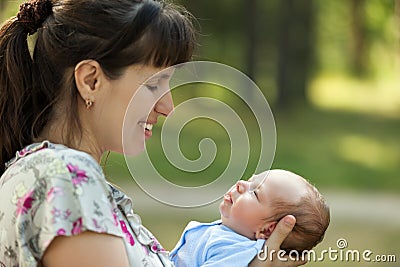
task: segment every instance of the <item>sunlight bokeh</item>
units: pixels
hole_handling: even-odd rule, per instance
[[[344,137],[339,140],[338,152],[340,156],[349,161],[355,163],[360,164],[373,169],[378,169],[382,168],[387,169],[397,169],[400,161],[400,143],[394,143],[384,142],[384,140],[379,140],[373,139],[369,137],[358,135],[349,135]]]
[[[322,109],[347,111],[357,113],[362,113],[370,115],[377,115],[392,118],[400,118],[400,76],[391,78],[382,78],[377,80],[359,79],[354,78],[343,75],[330,75],[326,74],[318,77],[313,81],[309,89],[309,98],[314,105]]]

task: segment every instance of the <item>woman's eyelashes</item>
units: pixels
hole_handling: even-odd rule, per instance
[[[156,91],[158,88],[158,84],[154,85],[146,84],[144,85],[151,91]]]
[[[152,79],[148,80],[142,84],[144,86],[151,91],[154,91],[158,89],[159,87],[160,80],[158,79]]]

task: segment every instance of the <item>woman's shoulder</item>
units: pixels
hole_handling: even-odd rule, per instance
[[[91,156],[86,153],[63,146],[46,142],[31,145],[18,152],[15,158],[0,180],[0,194],[3,199],[9,199],[0,208],[0,212],[4,217],[0,222],[0,229],[11,229],[7,238],[9,246],[13,246],[16,241],[27,246],[22,248],[25,257],[32,259],[41,258],[48,245],[57,236],[68,236],[77,235],[87,230],[99,233],[105,233],[117,236],[123,236],[119,227],[116,214],[117,206],[112,199],[111,190],[106,182],[100,166]],[[21,237],[16,233],[25,233]]]
[[[66,170],[73,171],[77,169],[84,169],[95,173],[96,176],[104,176],[101,167],[95,159],[85,152],[70,148],[60,144],[55,144],[48,141],[45,141],[29,145],[19,151],[17,151],[15,157],[6,164],[7,169],[6,173],[15,173],[17,171],[25,173],[26,172],[34,171],[38,169],[46,169],[47,172]]]

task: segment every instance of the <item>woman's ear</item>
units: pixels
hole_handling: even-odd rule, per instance
[[[93,60],[85,60],[78,63],[75,68],[74,73],[76,85],[80,95],[83,100],[89,100],[93,102],[95,101],[94,96],[100,89],[104,75],[100,65],[97,61]]]
[[[274,222],[269,222],[265,224],[257,231],[255,235],[256,239],[268,239],[274,230],[277,224],[277,221],[272,221]]]

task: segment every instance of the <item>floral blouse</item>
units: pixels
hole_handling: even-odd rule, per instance
[[[76,235],[87,230],[123,237],[130,266],[174,266],[168,259],[168,254],[154,237],[141,223],[140,217],[133,212],[131,199],[114,187],[106,182],[102,169],[96,161],[88,154],[59,145],[45,141],[39,144],[33,144],[16,153],[16,157],[7,163],[7,169],[0,179],[0,267],[32,267],[41,266],[40,260],[51,241],[57,236],[69,236]]]

